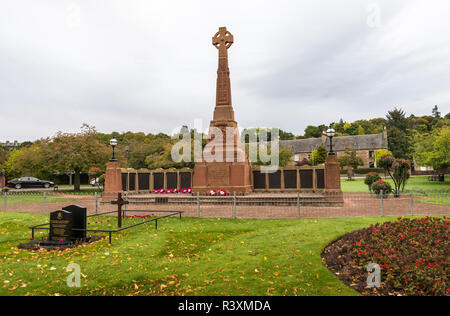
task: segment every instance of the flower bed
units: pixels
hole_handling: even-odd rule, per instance
[[[373,225],[368,228],[353,232],[347,235],[325,248],[323,255],[324,262],[343,282],[365,295],[450,295],[448,280],[449,236],[449,218],[429,218],[414,219],[400,218],[395,222]],[[371,263],[377,263],[381,269],[381,287],[367,288],[367,279],[368,273],[365,268]]]

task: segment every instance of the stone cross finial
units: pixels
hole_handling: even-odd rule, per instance
[[[213,36],[212,41],[213,45],[218,49],[224,48],[227,49],[233,44],[234,40],[233,35],[229,32],[227,31],[226,27],[220,27],[218,32]]]

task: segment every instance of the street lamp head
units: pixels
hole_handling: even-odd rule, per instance
[[[110,141],[110,145],[113,147],[117,146],[118,145],[118,141],[114,138],[113,137]]]
[[[115,157],[115,148],[118,144],[118,141],[114,138],[113,137],[110,141],[110,144],[112,148],[112,159],[111,157],[110,161],[117,161],[117,159]]]
[[[336,133],[334,129],[330,127],[326,132],[326,135],[329,137],[333,137],[337,134]]]

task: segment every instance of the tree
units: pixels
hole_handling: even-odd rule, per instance
[[[15,149],[9,154],[8,158],[5,163],[5,167],[6,173],[9,178],[13,178],[22,176],[27,175],[35,176],[39,178],[44,178],[51,174],[51,168],[46,162],[46,160],[43,154],[42,147],[47,144],[48,140],[41,140],[27,147],[19,148]]]
[[[414,150],[414,159],[417,164],[424,166],[432,166],[436,170],[450,168],[450,129],[447,127],[443,127],[442,129],[433,131],[432,133],[423,134],[416,132],[413,138],[415,143]]]
[[[410,164],[407,160],[403,159],[394,158],[391,154],[386,154],[381,156],[379,160],[377,161],[377,165],[384,169],[386,174],[387,172],[394,183],[394,196],[398,198],[400,194],[400,190],[403,190],[409,177]]]
[[[288,165],[288,164],[292,159],[293,154],[292,153],[289,147],[283,147],[279,149],[279,165],[280,167],[284,167]],[[258,156],[256,161],[251,162],[253,166],[264,165],[262,166],[267,166],[271,164],[271,161],[266,162],[262,162],[260,159],[259,154],[259,145],[257,149]],[[267,149],[267,154],[271,156],[271,151],[269,146]],[[246,148],[247,152],[248,148]]]
[[[322,132],[319,127],[314,126],[310,125],[309,125],[305,128],[304,132],[304,136],[308,138],[316,138],[321,137]]]
[[[434,118],[440,118],[441,116],[441,112],[438,111],[438,107],[439,106],[435,105],[432,110],[432,114]]]
[[[279,132],[280,140],[291,140],[295,139],[295,135],[292,133],[284,131],[280,129]]]
[[[376,164],[377,162],[381,157],[383,155],[388,154],[392,155],[392,152],[388,150],[383,149],[379,149],[375,151],[375,160]],[[378,168],[378,165],[377,166]]]
[[[319,146],[317,149],[312,152],[310,157],[310,161],[312,165],[318,165],[324,163],[328,155],[328,153],[327,149],[323,146]]]
[[[293,155],[289,147],[284,147],[279,149],[279,163],[280,167],[284,167],[288,165],[288,164],[292,159]]]
[[[403,110],[395,108],[393,111],[389,111],[387,115],[388,147],[395,157],[407,159],[411,159],[412,155],[412,145],[410,141],[409,121],[408,121]]]
[[[364,135],[365,133],[365,132],[364,128],[360,125],[358,125],[357,132],[358,135]]]
[[[65,133],[59,132],[42,148],[46,162],[52,169],[63,173],[67,171],[73,171],[75,176],[74,181],[74,187],[75,191],[80,191],[80,174],[83,172],[88,172],[91,167],[96,167],[104,169],[106,163],[110,157],[110,148],[100,142],[96,136],[96,132],[95,128],[84,124],[80,133]]]
[[[347,166],[348,167],[349,167],[348,173],[348,177],[350,180],[352,179],[353,169],[357,169],[359,165],[360,166],[364,165],[364,161],[361,157],[357,155],[356,150],[353,148],[350,147],[346,148],[344,153],[342,156],[338,157],[339,164],[343,167]]]

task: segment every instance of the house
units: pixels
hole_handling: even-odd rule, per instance
[[[338,157],[344,153],[346,148],[350,147],[356,150],[357,155],[363,159],[365,165],[361,168],[372,168],[376,167],[375,155],[375,151],[379,149],[388,149],[387,131],[385,127],[383,133],[363,135],[345,136],[339,136],[333,137],[333,150],[337,153]],[[293,157],[293,162],[301,161],[305,158],[309,159],[312,152],[320,146],[324,146],[328,151],[330,147],[330,141],[328,137],[324,136],[320,138],[301,139],[291,140],[280,140],[280,148],[285,147],[289,147],[294,156]]]

